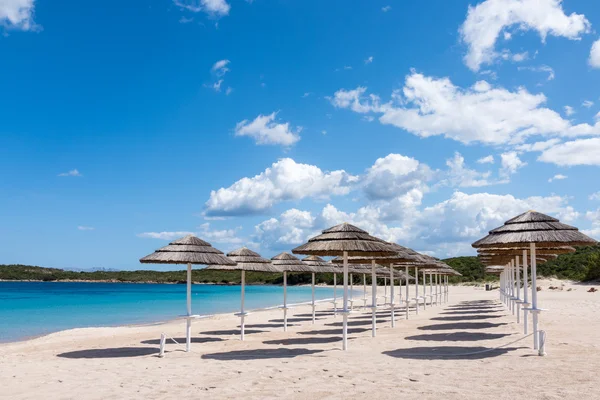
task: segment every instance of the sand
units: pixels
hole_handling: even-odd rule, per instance
[[[27,341],[0,345],[0,399],[142,399],[233,398],[256,399],[282,398],[305,399],[332,399],[368,396],[372,399],[571,399],[599,397],[600,345],[598,341],[600,293],[587,293],[589,286],[555,281],[544,281],[539,296],[540,307],[549,309],[541,315],[541,328],[547,331],[547,357],[539,357],[532,348],[532,337],[510,344],[523,337],[521,324],[497,301],[499,292],[464,286],[451,288],[449,304],[430,307],[407,320],[399,312],[396,327],[391,329],[387,309],[381,309],[376,339],[371,337],[369,310],[352,313],[348,352],[341,351],[341,318],[329,315],[329,305],[320,305],[317,323],[312,325],[309,317],[310,307],[293,308],[288,333],[281,329],[282,312],[278,310],[252,314],[248,317],[246,341],[241,342],[237,336],[238,317],[224,315],[194,322],[192,353],[185,353],[182,346],[169,343],[164,358],[157,358],[159,333],[164,332],[183,341],[185,323],[178,321],[150,326],[74,329]],[[472,355],[465,354],[505,346],[500,349]],[[562,286],[562,290],[548,290],[549,286]]]

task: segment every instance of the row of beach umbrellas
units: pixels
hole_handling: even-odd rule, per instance
[[[292,250],[294,254],[307,255],[302,260],[289,253],[281,253],[269,260],[247,248],[238,249],[225,255],[205,241],[192,235],[174,241],[140,260],[141,263],[172,264],[187,264],[186,350],[190,352],[191,342],[191,321],[199,316],[192,314],[191,303],[192,265],[206,265],[208,269],[241,270],[241,305],[240,312],[236,314],[241,320],[240,337],[244,341],[245,320],[248,314],[244,307],[245,299],[245,271],[253,271],[283,273],[283,329],[287,330],[288,305],[287,300],[287,272],[312,273],[312,318],[313,324],[315,319],[315,273],[334,273],[334,315],[339,312],[343,316],[342,333],[342,348],[347,350],[347,336],[348,316],[352,308],[352,300],[349,296],[349,285],[348,278],[355,274],[363,274],[363,285],[366,290],[366,275],[370,273],[372,284],[372,305],[373,337],[376,333],[377,293],[377,278],[390,279],[390,303],[387,302],[387,291],[385,302],[390,308],[392,328],[395,324],[395,308],[394,281],[405,282],[406,294],[403,302],[400,294],[400,303],[404,303],[407,319],[410,304],[414,304],[418,315],[420,305],[426,308],[428,297],[430,306],[448,300],[448,276],[461,275],[439,260],[394,243],[389,243],[370,235],[365,231],[345,222],[325,230],[319,235],[310,239],[307,243]],[[337,310],[337,274],[342,274],[343,280],[342,310]],[[409,280],[415,280],[415,297],[409,298]],[[423,294],[419,294],[419,272],[422,272]],[[428,274],[430,294],[426,295],[426,278]],[[414,268],[414,276],[409,275],[409,268]],[[329,262],[320,257],[334,257]],[[363,307],[366,307],[366,296],[363,300]],[[352,294],[352,283],[350,283],[350,297]]]
[[[485,265],[487,273],[500,275],[500,298],[517,318],[517,323],[521,323],[521,313],[523,313],[523,333],[528,336],[529,313],[532,313],[533,331],[533,346],[539,355],[545,355],[545,332],[539,329],[539,315],[543,310],[538,303],[537,284],[537,266],[556,258],[560,255],[575,252],[575,247],[597,244],[598,242],[582,233],[575,227],[562,223],[557,219],[535,211],[529,211],[508,220],[501,226],[490,231],[488,235],[472,244],[477,250],[480,261]],[[531,300],[529,296],[531,291]]]

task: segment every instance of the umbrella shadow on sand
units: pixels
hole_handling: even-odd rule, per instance
[[[314,330],[310,331],[299,331],[298,334],[305,335],[336,335],[340,333],[340,329],[339,328],[337,329]],[[368,331],[370,329],[362,328],[348,328],[347,333],[348,331],[348,334],[356,333],[360,333]]]
[[[312,350],[304,348],[279,348],[275,349],[265,349],[243,350],[218,353],[214,353],[202,355],[202,359],[209,359],[225,361],[247,360],[270,359],[284,358],[282,359],[293,358],[305,355],[310,355],[322,352],[324,350]]]
[[[476,341],[490,340],[499,339],[510,335],[512,334],[495,333],[473,332],[455,332],[451,333],[446,333],[428,334],[416,335],[405,337],[405,340],[432,341],[461,341],[459,342]]]
[[[121,358],[138,357],[152,355],[158,355],[159,349],[147,347],[122,347],[120,348],[88,349],[57,354],[57,357],[73,359],[85,359],[108,358]]]
[[[430,320],[439,321],[454,321],[475,320],[484,320],[488,319],[499,318],[503,316],[501,315],[459,315],[457,316],[452,316],[436,317],[430,318]]]
[[[502,311],[502,310],[491,309],[487,310],[486,309],[480,310],[461,310],[459,309],[455,311],[449,311],[440,313],[440,314],[447,315],[451,315],[472,314],[483,314],[496,313]]]
[[[460,323],[455,323],[439,324],[423,326],[418,327],[417,329],[422,330],[459,330],[482,329],[486,329],[499,327],[508,324],[506,323],[501,323],[479,322],[458,322]]]
[[[263,344],[272,345],[282,345],[286,346],[297,345],[322,344],[341,342],[342,341],[342,337],[331,336],[333,337],[317,337],[297,338],[281,339],[271,340],[267,340],[262,342]],[[349,338],[350,340],[354,338]]]
[[[369,318],[369,320],[348,321],[348,326],[372,326],[372,322]],[[326,326],[336,326],[340,327],[343,326],[343,322],[335,322],[331,323],[323,324]],[[376,322],[379,323],[384,323],[389,322],[389,319],[377,318]]]
[[[191,337],[191,343],[203,343],[223,341],[224,339],[220,338],[210,337]],[[160,344],[160,339],[150,339],[148,340],[144,340],[139,343],[145,344],[149,344],[156,345]],[[183,345],[186,343],[186,338],[185,337],[181,338],[173,338],[178,344]],[[166,341],[168,344],[173,343],[171,338],[167,338]]]
[[[439,347],[418,347],[386,351],[381,353],[395,358],[410,359],[443,360],[456,360],[481,359],[497,357],[525,347],[498,348],[476,347],[464,347],[443,346]]]
[[[201,334],[205,335],[224,336],[233,335],[237,335],[241,334],[239,329],[234,329],[236,330],[220,330],[208,331],[198,332]],[[245,334],[254,334],[268,332],[263,330],[250,329],[245,329]]]

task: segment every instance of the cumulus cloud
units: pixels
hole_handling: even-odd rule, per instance
[[[491,64],[498,58],[499,54],[495,49],[496,43],[502,32],[505,40],[510,40],[512,35],[510,29],[525,31],[531,30],[536,31],[544,42],[548,35],[575,40],[580,38],[582,34],[589,32],[591,25],[584,15],[573,13],[567,16],[562,7],[562,0],[486,0],[473,7],[469,6],[467,16],[459,31],[463,42],[469,47],[464,59],[465,63],[472,71],[478,71],[482,64]]]
[[[589,59],[589,64],[594,68],[600,68],[600,39],[596,41],[595,41],[592,46]]]
[[[278,112],[274,112],[268,115],[260,115],[252,121],[244,120],[240,122],[236,125],[235,132],[235,136],[248,136],[254,139],[257,145],[274,145],[291,146],[300,140],[301,126],[294,129],[287,123],[280,123],[274,122]]]
[[[447,180],[451,186],[458,187],[478,187],[487,186],[496,183],[489,180],[491,173],[490,171],[481,172],[468,168],[465,164],[465,159],[460,153],[456,152],[453,158],[447,160],[446,164],[449,168],[447,175]]]
[[[429,167],[415,159],[398,154],[390,154],[387,156],[376,160],[373,166],[368,169],[363,179],[364,185],[364,190],[368,198],[373,199],[389,199],[404,194],[413,189],[417,189],[421,191],[427,190],[426,182],[433,178],[433,172]]]
[[[220,17],[228,15],[230,10],[230,6],[226,0],[173,0],[174,4],[184,9],[188,10],[192,12],[203,12],[208,14],[212,16]]]
[[[590,100],[585,100],[582,102],[582,106],[586,108],[589,108],[593,106],[594,104],[594,102]]]
[[[590,200],[600,200],[600,191],[597,192],[592,194],[589,197]]]
[[[6,29],[11,30],[18,30],[27,31],[39,29],[39,26],[35,24],[33,19],[35,6],[34,0],[2,0],[0,3],[0,25]]]
[[[537,160],[562,166],[587,165],[600,165],[600,138],[592,138],[588,139],[581,139],[557,144],[546,149],[542,153]]]
[[[576,113],[573,107],[566,105],[568,106],[564,106],[564,110],[566,115],[569,116],[571,116]]]
[[[473,253],[470,243],[486,235],[488,231],[503,224],[506,220],[530,209],[534,209],[556,216],[567,223],[580,216],[568,203],[568,199],[559,196],[519,198],[509,195],[500,195],[485,193],[468,194],[456,191],[450,198],[428,207],[422,207],[418,202],[411,206],[409,215],[399,215],[394,219],[384,215],[381,207],[370,205],[364,206],[353,212],[343,211],[328,203],[319,213],[313,214],[307,211],[292,209],[287,211],[294,217],[283,223],[284,217],[272,218],[257,225],[256,232],[263,247],[280,249],[301,243],[323,229],[344,222],[352,223],[385,240],[394,241],[406,246],[428,252],[440,257],[446,257]]]
[[[196,231],[173,231],[151,232],[145,232],[137,234],[136,237],[165,240],[175,240],[190,234],[197,236],[209,242],[214,243],[238,245],[248,242],[244,239],[237,236],[242,227],[237,227],[233,229],[212,230],[209,223],[204,223],[198,227]]]
[[[466,89],[455,86],[448,78],[433,78],[414,72],[407,76],[403,90],[393,92],[391,101],[381,104],[379,96],[367,95],[365,86],[351,90],[339,89],[330,100],[336,108],[346,108],[361,114],[375,113],[380,115],[379,122],[392,125],[422,137],[441,135],[466,144],[476,142],[493,145],[509,144],[519,144],[529,137],[537,135],[570,137],[600,135],[600,121],[594,125],[584,124],[572,125],[570,121],[562,118],[559,113],[545,107],[546,97],[542,94],[531,94],[524,88],[520,88],[513,92],[500,87],[496,87],[485,81],[480,81]]]
[[[555,74],[554,69],[546,65],[542,65],[537,67],[527,66],[522,67],[522,66],[518,67],[518,70],[521,71],[525,70],[535,72],[540,72],[547,73],[547,81],[551,81],[555,79]]]
[[[557,180],[564,180],[568,178],[567,176],[561,174],[557,174],[550,178],[548,180],[549,184],[550,183]]]
[[[172,240],[180,238],[190,234],[194,234],[194,232],[182,231],[164,231],[162,232],[145,232],[135,235],[138,237],[143,238],[147,238],[165,240]]]
[[[527,152],[532,152],[543,151],[561,142],[559,139],[551,139],[546,141],[523,144],[515,147],[518,151]]]
[[[253,214],[264,212],[279,202],[289,200],[300,200],[307,197],[321,199],[326,199],[333,195],[343,195],[349,193],[352,185],[356,182],[356,178],[342,170],[326,172],[313,165],[296,163],[293,159],[285,158],[274,163],[262,173],[251,178],[246,177],[239,180],[229,187],[211,191],[210,197],[205,206],[205,215],[210,216],[219,216]]]
[[[229,70],[228,65],[230,64],[230,60],[224,59],[219,61],[218,61],[212,66],[211,71],[213,73],[217,76],[220,77],[224,76]]]
[[[504,177],[508,177],[513,174],[517,172],[517,170],[527,165],[528,164],[521,160],[516,152],[509,152],[501,154],[501,166],[500,175]]]
[[[80,177],[84,176],[76,169],[74,169],[67,172],[61,173],[58,174],[59,177]]]
[[[489,155],[485,157],[483,157],[477,160],[477,163],[482,164],[494,164],[495,160],[493,155]]]
[[[373,62],[374,58],[375,57],[371,56],[366,59],[364,61],[365,64],[369,64]]]

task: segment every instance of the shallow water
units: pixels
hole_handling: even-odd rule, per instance
[[[86,283],[76,282],[0,282],[0,342],[14,341],[67,329],[83,327],[113,326],[159,322],[175,318],[186,313],[186,286],[173,284]],[[194,314],[214,314],[240,311],[240,286],[204,285],[192,285],[192,310]],[[246,310],[280,305],[283,301],[283,286],[246,286]],[[311,287],[288,286],[288,304],[311,301]],[[315,287],[315,299],[333,298],[333,288]],[[338,287],[337,295],[341,298],[342,290]]]

